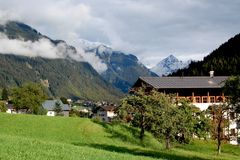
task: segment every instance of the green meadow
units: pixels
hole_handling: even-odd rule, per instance
[[[164,150],[164,144],[159,142],[149,134],[147,134],[142,142],[138,139],[139,130],[128,126],[119,124],[107,124],[93,121],[89,119],[78,118],[56,117],[39,116],[29,115],[13,115],[0,113],[0,160],[24,160],[29,159],[50,160],[54,159],[61,160],[73,160],[77,159],[86,160],[136,160],[171,159],[176,160],[183,159],[206,160],[218,159],[229,160],[231,159],[235,160],[240,159],[240,147],[227,144],[223,145],[222,153],[220,156],[216,155],[216,147],[213,141],[204,141],[196,140],[187,145],[181,145],[175,144],[171,150]]]

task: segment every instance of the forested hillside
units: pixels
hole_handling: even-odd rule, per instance
[[[170,75],[173,76],[194,76],[209,75],[209,70],[214,70],[214,75],[218,76],[222,76],[239,75],[240,73],[240,34],[239,34],[234,37],[230,39],[219,47],[219,48],[215,50],[210,54],[203,59],[203,61],[193,62],[190,63],[189,67],[185,69],[181,69]]]
[[[79,62],[68,59],[47,59],[38,57],[36,58],[32,58],[21,56],[10,55],[6,55],[0,54],[0,88],[18,86],[26,82],[32,81],[33,82],[41,82],[48,88],[49,92],[52,96],[64,96],[74,98],[81,98],[95,100],[115,100],[122,95],[120,94],[117,89],[113,88],[110,84],[103,80],[101,76],[93,69],[91,65],[85,62]]]

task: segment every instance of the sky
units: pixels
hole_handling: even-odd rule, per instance
[[[240,32],[240,0],[144,0],[43,0],[39,1],[27,0],[0,0],[0,23],[4,23],[8,20],[16,20],[21,21],[33,27],[43,34],[55,39],[64,39],[67,43],[77,47],[82,39],[92,42],[98,42],[106,44],[116,50],[119,50],[136,55],[144,64],[150,67],[171,54],[182,60],[200,60],[227,40]]]

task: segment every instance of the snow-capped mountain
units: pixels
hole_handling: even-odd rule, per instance
[[[157,76],[165,76],[172,73],[177,70],[180,69],[187,67],[191,61],[190,60],[185,62],[182,61],[177,59],[175,56],[171,55],[166,58],[160,61],[155,67],[151,68],[151,71],[156,73],[157,74],[159,75]]]
[[[94,53],[102,62],[102,63],[106,64],[107,68],[105,71],[100,73],[100,74],[104,79],[112,84],[117,88],[126,93],[129,89],[136,81],[140,76],[157,76],[156,74],[152,72],[139,61],[137,57],[131,54],[127,54],[121,51],[116,51],[110,47],[106,45],[102,44],[96,45],[92,44],[88,43],[84,43],[85,46],[81,47],[85,49],[85,52],[90,54]]]

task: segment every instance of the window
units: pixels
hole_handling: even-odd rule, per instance
[[[197,103],[201,103],[201,98],[199,97],[195,97],[196,104]]]
[[[202,97],[202,101],[203,103],[207,103],[208,102],[207,97]]]
[[[210,99],[210,103],[215,103],[215,97],[211,96]]]

